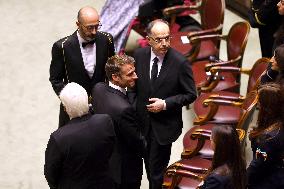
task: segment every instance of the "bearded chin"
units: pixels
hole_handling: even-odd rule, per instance
[[[94,34],[92,35],[87,36],[86,35],[85,40],[89,41],[94,40],[96,35]]]

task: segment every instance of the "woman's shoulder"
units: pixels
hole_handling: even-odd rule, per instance
[[[227,189],[232,188],[232,184],[231,177],[230,175],[225,175],[214,172],[213,172],[206,178],[202,187],[204,189],[216,189],[214,188],[223,189]]]
[[[253,136],[251,138],[252,143],[256,143],[259,144],[264,143],[274,138],[283,133],[283,128],[281,124],[280,123],[276,123],[272,125],[261,131],[259,131]]]

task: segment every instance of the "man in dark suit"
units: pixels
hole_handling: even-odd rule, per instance
[[[93,105],[95,113],[109,114],[112,118],[117,136],[117,141],[110,163],[110,167],[117,189],[139,189],[140,187],[143,171],[143,165],[142,156],[143,148],[145,148],[145,140],[141,133],[141,128],[135,111],[129,102],[126,93],[126,87],[134,87],[137,76],[135,72],[134,61],[132,57],[125,55],[115,55],[108,60],[105,68],[106,74],[109,80],[109,84],[103,83],[98,83],[92,91],[93,99]]]
[[[259,37],[262,56],[263,57],[272,57],[275,46],[273,46],[274,42],[274,35],[277,30],[281,24],[282,19],[277,10],[277,4],[280,0],[253,0],[251,6],[253,13],[254,17],[255,18],[251,20],[251,25],[252,23],[253,27],[257,27],[259,31]]]
[[[76,25],[77,23],[78,29],[73,34],[54,43],[52,50],[52,58],[50,68],[50,77],[49,79],[56,94],[59,95],[60,92],[65,85],[70,82],[75,82],[84,87],[90,97],[92,87],[97,83],[105,80],[105,74],[104,70],[105,64],[108,58],[114,55],[114,50],[113,39],[111,35],[107,33],[98,31],[99,27],[101,26],[98,13],[93,7],[84,7],[79,10]],[[69,120],[68,116],[63,109],[62,103],[60,107],[59,123],[59,127],[65,125]]]
[[[150,189],[160,189],[162,185],[164,171],[168,164],[170,157],[172,143],[178,138],[182,131],[182,106],[192,103],[196,98],[196,89],[192,75],[192,71],[186,58],[170,47],[170,32],[168,23],[162,20],[155,20],[150,23],[147,28],[147,40],[151,47],[142,48],[135,51],[134,56],[136,62],[135,66],[136,68],[138,79],[136,83],[136,105],[138,114],[142,120],[143,126],[143,134],[147,139],[147,152],[145,158],[145,165],[149,182],[150,182]]]
[[[64,107],[71,119],[67,125],[58,129],[51,134],[47,147],[45,157],[44,173],[50,188],[55,189],[113,189],[113,182],[110,176],[109,169],[109,162],[113,149],[115,141],[115,133],[111,118],[107,114],[95,115],[89,115],[88,96],[86,90],[78,84],[71,82],[66,85],[61,91],[59,97]]]

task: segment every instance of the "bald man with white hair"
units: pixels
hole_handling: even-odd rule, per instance
[[[96,83],[105,81],[106,77],[104,67],[108,58],[114,55],[114,50],[113,37],[108,33],[100,31],[99,30],[101,26],[100,19],[97,10],[89,5],[80,9],[78,12],[76,24],[78,29],[71,35],[63,38],[54,43],[52,49],[52,58],[50,66],[50,75],[49,80],[56,94],[59,95],[62,89],[67,83],[76,82],[84,88],[91,99],[91,89]],[[69,120],[68,116],[65,112],[61,103],[59,118],[59,127],[65,125]]]
[[[77,83],[71,82],[64,87],[60,93],[59,97],[65,109],[71,120],[65,126],[58,129],[51,134],[46,150],[45,157],[44,173],[49,186],[53,189],[113,189],[113,182],[110,176],[109,169],[109,160],[113,150],[115,138],[115,134],[112,121],[109,115],[103,114],[92,115],[88,113],[89,108],[88,103],[88,95],[85,89]]]

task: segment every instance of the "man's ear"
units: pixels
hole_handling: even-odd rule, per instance
[[[118,82],[119,80],[119,76],[116,74],[112,74],[112,79],[113,81]]]
[[[149,44],[150,40],[149,36],[146,36],[146,38]]]

